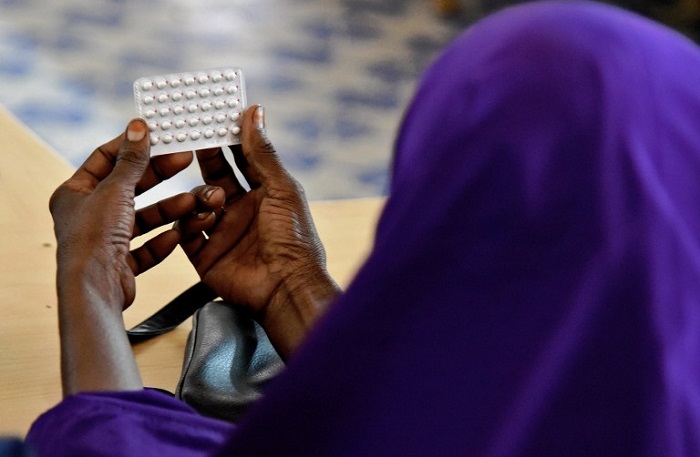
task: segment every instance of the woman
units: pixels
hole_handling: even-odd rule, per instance
[[[76,258],[99,257],[112,235],[89,233],[75,221],[81,205],[108,184],[102,200],[146,188],[184,166],[176,158],[148,163],[142,123],[132,122],[120,149],[115,142],[102,149],[123,159],[101,165],[76,192],[69,181],[54,197],[52,206],[59,245],[59,305],[61,309],[64,366],[66,393],[73,394],[37,421],[27,439],[41,455],[148,455],[158,452],[164,455],[613,455],[688,456],[700,454],[700,212],[700,130],[694,124],[700,117],[700,53],[690,41],[653,23],[608,6],[579,2],[547,2],[512,8],[480,22],[449,47],[426,74],[407,113],[397,141],[390,196],[378,227],[373,252],[347,291],[340,295],[325,270],[322,253],[300,191],[279,163],[263,132],[260,108],[246,113],[239,161],[254,190],[245,195],[215,150],[198,153],[209,186],[162,204],[161,211],[136,215],[142,230],[179,217],[179,231],[168,232],[143,251],[127,254],[134,207],[124,203],[95,224],[123,223],[117,265],[104,263],[108,284],[97,286],[83,269],[69,269]],[[179,242],[206,283],[224,297],[255,308],[279,349],[290,358],[287,370],[236,427],[200,417],[170,397],[143,390],[121,334],[118,311],[133,298],[133,276],[160,260]],[[81,368],[91,353],[81,353],[71,334],[87,334],[79,314],[87,312],[111,338],[85,337],[111,356],[98,377]],[[196,209],[203,216],[182,216]]]

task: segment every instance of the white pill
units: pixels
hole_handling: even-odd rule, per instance
[[[147,110],[146,110],[144,114],[146,118],[150,118],[154,117],[156,113],[155,110],[151,109]]]
[[[170,109],[166,106],[161,108],[160,108],[159,112],[161,116],[167,116],[170,111]]]
[[[170,81],[170,83],[171,87],[176,88],[181,86],[182,82],[180,79],[174,79]]]
[[[161,126],[163,130],[168,130],[172,126],[172,122],[171,121],[166,119],[162,121]]]
[[[204,134],[205,138],[209,139],[213,137],[214,136],[214,132],[212,129],[208,129],[204,131]]]
[[[205,115],[204,117],[203,115],[202,121],[204,125],[208,125],[212,123],[213,121],[213,117],[210,115]]]
[[[227,117],[224,113],[218,113],[217,115],[216,113],[215,119],[217,123],[222,123],[226,121]]]
[[[221,110],[222,109],[226,106],[225,102],[221,100],[218,100],[214,102],[214,106],[217,110]]]
[[[227,103],[228,106],[232,108],[237,107],[239,103],[237,99],[230,99]]]
[[[200,119],[196,117],[193,117],[188,120],[188,124],[192,127],[196,126],[200,123]]]
[[[185,120],[181,118],[177,118],[174,123],[175,127],[179,129],[183,128],[186,124]]]
[[[237,121],[240,117],[240,113],[238,112],[232,112],[231,114],[230,112],[229,118],[233,121]]]
[[[209,111],[212,107],[212,106],[211,102],[207,101],[204,101],[201,105],[201,110],[204,111]]]
[[[196,112],[198,108],[197,105],[198,104],[190,104],[187,109],[188,111],[188,112],[192,113]]]
[[[163,79],[158,79],[155,84],[158,89],[164,89],[167,85],[167,81]]]
[[[188,90],[185,95],[187,99],[191,99],[195,98],[197,94],[196,91],[192,90]]]
[[[215,96],[219,96],[223,94],[225,92],[223,87],[219,86],[217,86],[213,88],[213,93]]]
[[[148,105],[153,103],[155,99],[152,95],[148,95],[143,98],[143,103]]]
[[[238,87],[235,85],[231,85],[227,87],[226,90],[228,94],[233,94],[237,92],[238,91]]]
[[[183,113],[184,111],[184,106],[182,105],[175,105],[172,109],[174,114],[179,115]]]
[[[157,124],[154,122],[149,122],[147,125],[149,129],[149,131],[153,132],[154,131],[157,129]]]
[[[141,86],[145,91],[151,90],[153,87],[153,82],[151,81],[144,81]]]
[[[155,145],[158,144],[159,140],[159,138],[156,134],[152,134],[151,133],[150,138],[151,145]]]
[[[187,138],[187,134],[183,133],[185,132],[181,132],[177,134],[176,138],[178,142],[184,142]]]
[[[183,81],[186,86],[189,86],[195,83],[195,79],[194,76],[190,75],[186,75],[183,77]]]
[[[168,100],[168,96],[166,93],[162,93],[158,95],[158,100],[160,103],[164,103]]]
[[[230,70],[225,72],[224,77],[229,81],[235,80],[236,74],[234,71]]]
[[[198,74],[197,81],[201,84],[202,84],[206,83],[209,79],[208,75],[204,74],[200,74],[199,76]]]
[[[199,131],[195,130],[194,130],[190,133],[190,137],[191,139],[196,141],[197,140],[201,137],[201,133]]]
[[[231,133],[235,135],[238,135],[240,132],[240,127],[236,126],[232,126],[230,129]]]
[[[222,137],[227,135],[229,130],[223,127],[217,130],[217,134]]]
[[[173,140],[173,135],[171,134],[165,134],[164,136],[163,134],[162,141],[166,144],[168,144],[172,142]]]
[[[172,98],[174,101],[178,101],[182,99],[183,98],[183,94],[181,91],[180,91],[173,92],[172,97]]]
[[[218,82],[222,80],[223,76],[220,72],[216,71],[214,72],[213,72],[211,76],[211,80],[214,82]]]

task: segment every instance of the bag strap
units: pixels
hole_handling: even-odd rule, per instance
[[[133,344],[148,340],[153,337],[169,332],[178,326],[197,311],[201,307],[217,298],[217,294],[202,282],[198,282],[180,294],[158,311],[144,321],[127,331],[129,341]]]

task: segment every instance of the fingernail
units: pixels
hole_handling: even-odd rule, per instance
[[[254,119],[255,127],[259,130],[264,131],[265,129],[265,117],[264,108],[262,105],[258,105],[254,114]]]
[[[140,141],[145,137],[147,130],[146,125],[141,121],[133,121],[128,125],[127,132],[127,139],[132,142],[136,142]]]
[[[203,196],[206,201],[210,200],[210,199],[215,191],[218,189],[216,188],[210,188],[206,190]]]
[[[213,212],[208,212],[204,213],[198,213],[195,217],[199,220],[204,220],[206,219],[213,214],[216,214]]]

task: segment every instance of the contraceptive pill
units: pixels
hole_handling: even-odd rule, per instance
[[[241,116],[247,105],[243,74],[240,68],[227,67],[194,72],[178,73],[139,78],[133,84],[137,115],[146,121],[148,125],[152,156],[177,152],[240,144],[240,128]]]

